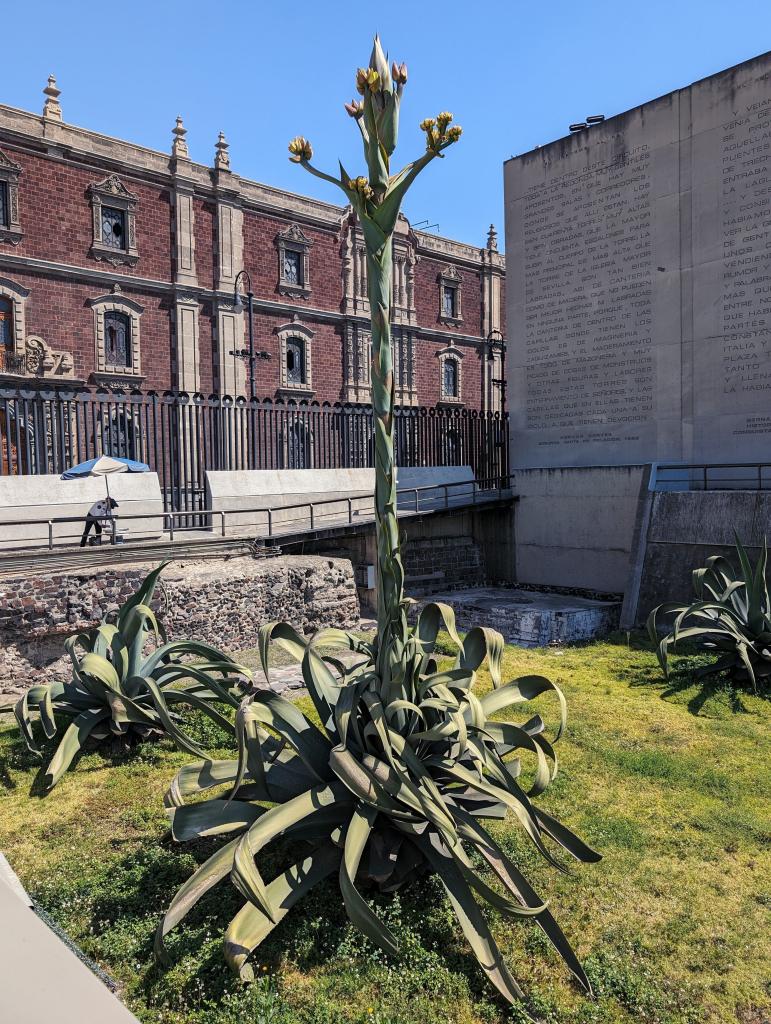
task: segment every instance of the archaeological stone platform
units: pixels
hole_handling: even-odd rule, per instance
[[[591,600],[584,597],[526,590],[513,587],[475,587],[430,595],[430,600],[449,604],[454,610],[458,628],[465,631],[481,624],[497,629],[507,642],[526,647],[535,647],[589,640],[606,635],[618,626],[621,602]],[[411,614],[415,615],[425,602],[421,602]]]

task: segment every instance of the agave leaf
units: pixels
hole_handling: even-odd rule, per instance
[[[315,810],[347,798],[348,794],[337,782],[327,786],[318,786],[283,804],[273,807],[253,823],[239,842],[235,854],[231,877],[238,891],[248,900],[256,905],[275,924],[275,911],[270,901],[265,884],[255,862],[255,854],[266,845],[289,828],[311,814]]]
[[[488,925],[460,871],[446,852],[439,849],[430,841],[418,837],[414,841],[419,844],[427,859],[433,866],[446,891],[465,936],[478,962],[492,983],[509,1002],[514,1002],[523,997],[523,992],[512,975],[497,946]]]
[[[345,834],[344,854],[340,867],[340,886],[347,913],[352,922],[376,945],[385,952],[395,956],[399,950],[398,942],[392,932],[374,913],[355,887],[354,881],[366,845],[378,813],[375,809],[358,803],[354,810]]]
[[[31,717],[29,713],[29,701],[30,691],[26,691],[16,704],[14,708],[14,714],[22,736],[30,752],[41,757],[41,751],[35,741],[32,725]]]
[[[477,626],[467,633],[462,646],[460,658],[460,667],[469,669],[474,673],[487,658],[493,688],[498,688],[501,684],[501,662],[504,644],[502,635],[496,630],[486,627]]]
[[[48,790],[52,789],[64,774],[74,758],[80,751],[94,728],[109,717],[106,710],[85,712],[77,717],[67,728],[45,772],[45,783]]]
[[[186,735],[174,722],[168,710],[163,692],[151,676],[133,678],[135,686],[143,686],[147,688],[153,701],[155,711],[163,726],[165,731],[181,749],[200,758],[206,758],[205,752]],[[191,700],[191,695],[186,695],[187,700]]]
[[[176,841],[184,842],[204,836],[215,836],[235,831],[242,832],[253,824],[265,813],[263,808],[245,801],[233,801],[211,798],[204,802],[169,808],[167,812],[171,825],[172,836]]]
[[[511,705],[528,701],[544,693],[552,692],[557,696],[560,708],[560,724],[555,735],[555,743],[562,735],[567,723],[567,706],[564,696],[559,688],[547,678],[542,676],[533,675],[521,677],[484,695],[480,699],[480,703],[487,717],[502,709]]]
[[[541,899],[522,874],[491,836],[472,816],[461,810],[458,814],[461,823],[461,832],[468,838],[474,840],[476,847],[485,858],[508,890],[528,906],[535,907],[542,904]],[[578,982],[589,995],[592,991],[588,977],[568,941],[548,908],[535,915],[535,921],[550,940]]]
[[[226,932],[224,948],[226,961],[232,969],[246,981],[252,976],[245,966],[246,960],[252,952],[284,917],[294,904],[312,888],[336,869],[341,857],[340,850],[328,842],[302,861],[286,871],[267,886],[266,893],[273,910],[273,920],[252,903],[245,904],[231,922]]]
[[[332,746],[328,739],[289,701],[271,691],[261,690],[254,697],[253,708],[262,723],[276,730],[294,749],[320,782],[330,777],[329,758]]]
[[[170,962],[164,943],[164,938],[176,925],[180,923],[206,892],[228,875],[231,869],[236,846],[239,841],[237,837],[225,844],[200,866],[176,893],[156,931],[154,942],[154,952],[157,959],[162,963],[168,966]]]

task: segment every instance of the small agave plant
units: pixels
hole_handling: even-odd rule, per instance
[[[202,642],[182,640],[167,642],[165,633],[150,606],[164,563],[148,575],[136,592],[120,607],[114,624],[105,618],[97,628],[68,638],[64,645],[72,663],[72,680],[32,686],[16,704],[1,710],[12,710],[29,749],[41,757],[33,732],[31,710],[36,708],[46,739],[55,738],[61,719],[69,722],[44,775],[48,791],[56,784],[88,741],[100,741],[110,737],[143,738],[154,732],[166,733],[180,748],[200,758],[206,753],[186,734],[172,708],[181,705],[200,710],[233,737],[234,725],[215,705],[238,709],[241,695],[231,690],[240,677],[250,673],[222,652]],[[154,642],[151,652],[146,650],[148,641]],[[182,659],[200,659],[192,663]]]
[[[668,676],[668,656],[679,640],[690,640],[719,655],[716,661],[697,670],[694,675],[702,677],[726,671],[739,686],[750,684],[756,693],[760,687],[768,687],[771,676],[771,601],[766,577],[767,563],[766,539],[754,568],[739,537],[735,535],[739,570],[723,555],[709,557],[706,566],[693,571],[692,577],[695,601],[688,605],[675,602],[663,604],[653,609],[648,617],[647,626],[651,641],[657,645],[658,659],[664,673]],[[660,618],[675,615],[670,631],[662,639],[658,632]]]
[[[393,175],[390,170],[407,70],[405,64],[389,66],[377,37],[368,66],[357,71],[356,86],[361,99],[345,106],[361,132],[368,176],[329,175],[311,166],[312,146],[303,136],[290,142],[291,160],[340,189],[352,207],[365,237],[371,317],[371,372],[375,438],[375,484],[378,629],[372,644],[340,631],[324,631],[307,641],[287,623],[267,624],[260,632],[260,654],[267,677],[269,645],[275,639],[301,663],[303,678],[318,715],[318,727],[290,702],[266,690],[245,701],[237,716],[238,760],[197,762],[180,771],[167,798],[176,839],[226,834],[233,836],[180,889],[159,928],[155,949],[164,957],[164,937],[214,884],[229,875],[246,902],[226,929],[225,958],[242,977],[249,976],[248,956],[297,901],[324,877],[336,873],[349,917],[373,943],[393,955],[397,938],[372,909],[358,887],[371,883],[388,893],[420,874],[435,873],[442,881],[463,930],[483,970],[506,999],[514,1002],[522,993],[502,957],[480,906],[480,900],[507,918],[530,918],[543,929],[582,986],[589,991],[586,975],[549,909],[481,822],[511,813],[548,864],[560,866],[550,847],[552,842],[583,862],[600,859],[578,837],[532,802],[553,777],[557,761],[538,714],[523,721],[497,721],[496,713],[550,692],[560,701],[562,732],[566,714],[563,696],[549,680],[531,675],[502,686],[500,668],[503,640],[495,630],[477,627],[460,640],[451,608],[434,604],[423,609],[414,628],[408,624],[397,515],[394,452],[394,388],[391,337],[392,239],[404,194],[420,172],[461,137],[448,112],[421,122],[426,146],[424,154]],[[280,838],[309,841],[310,847],[292,867],[269,882],[262,876],[256,860],[267,845]],[[458,648],[454,666],[441,670],[433,653],[442,622]],[[357,665],[347,667],[320,652],[320,644],[343,644],[362,655]],[[477,671],[486,659],[494,689],[480,698],[474,692]],[[228,794],[188,804],[185,799],[226,784]],[[530,788],[522,784],[521,754],[535,759]],[[496,889],[479,873],[477,854],[487,863],[500,884]]]

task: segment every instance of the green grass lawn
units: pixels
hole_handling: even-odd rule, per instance
[[[604,861],[559,874],[530,850],[510,821],[496,827],[497,838],[524,867],[582,957],[596,992],[595,1001],[582,997],[536,927],[495,919],[495,933],[528,997],[531,1014],[552,1024],[713,1024],[766,1024],[771,1017],[771,701],[691,684],[688,671],[699,659],[675,659],[676,675],[665,685],[649,646],[620,636],[611,641],[567,649],[505,649],[504,678],[534,672],[548,675],[563,688],[569,703],[568,734],[559,745],[560,775],[539,802],[603,853]],[[124,1000],[143,1022],[199,1024],[364,1024],[500,1024],[524,1019],[499,1001],[478,970],[436,880],[422,881],[392,897],[375,897],[379,913],[401,939],[401,955],[389,960],[348,925],[336,881],[322,885],[294,909],[257,952],[258,983],[245,989],[230,976],[221,955],[222,930],[240,903],[228,882],[220,884],[169,941],[174,966],[162,970],[152,960],[152,938],[157,922],[177,888],[216,846],[215,840],[180,846],[171,842],[162,806],[163,792],[187,757],[164,743],[144,746],[117,761],[91,753],[44,799],[29,795],[38,768],[8,726],[0,734],[0,846],[35,900],[120,984]],[[270,855],[277,866],[283,851]]]

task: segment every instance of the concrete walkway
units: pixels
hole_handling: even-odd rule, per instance
[[[137,1019],[37,915],[25,891],[0,854],[0,991],[0,1020],[5,1024],[92,1024],[138,1024]]]

